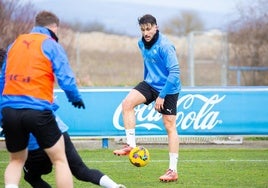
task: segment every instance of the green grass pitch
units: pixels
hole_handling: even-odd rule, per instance
[[[153,148],[149,150],[151,159],[148,165],[144,167],[135,167],[129,162],[128,157],[120,157],[112,155],[112,150],[108,149],[78,150],[81,156],[87,165],[91,168],[97,168],[109,176],[117,182],[126,185],[127,188],[165,188],[169,187],[206,188],[210,187],[223,188],[236,187],[247,188],[245,187],[263,188],[268,187],[268,149],[180,149],[178,169],[179,173],[179,179],[177,182],[165,183],[159,182],[158,177],[163,174],[168,166],[168,153],[167,149],[153,149]],[[4,150],[0,150],[0,173],[1,171],[0,185],[4,186],[4,170],[8,161],[8,153]],[[92,184],[79,181],[74,178],[74,184],[76,188],[99,187]],[[50,175],[42,176],[55,188],[54,172],[53,171]],[[26,188],[30,187],[22,178],[20,185],[21,188]]]

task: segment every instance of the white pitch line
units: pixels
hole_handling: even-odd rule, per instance
[[[241,160],[232,159],[228,160],[179,160],[179,164],[181,162],[197,162],[195,163],[204,162],[268,162],[268,160]],[[127,162],[129,161],[117,160],[102,161],[90,160],[82,160],[86,163],[122,163]],[[167,162],[170,160],[150,160],[150,162],[158,163],[163,162]],[[8,163],[8,161],[2,161],[4,160],[0,161],[0,163]]]
[[[232,159],[228,160],[179,160],[179,162],[268,162],[268,160],[237,160]],[[89,162],[101,163],[105,162],[110,163],[118,163],[127,162],[125,161],[120,161],[117,160],[113,161],[83,161],[86,162],[91,163]],[[150,160],[150,162],[154,162],[158,163],[163,162],[167,162],[170,160]]]

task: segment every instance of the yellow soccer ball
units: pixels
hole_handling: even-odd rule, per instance
[[[146,166],[149,162],[150,158],[150,155],[148,149],[144,148],[146,147],[140,146],[138,146],[134,148],[130,151],[129,155],[129,159],[131,163],[132,164],[137,167],[142,167]]]

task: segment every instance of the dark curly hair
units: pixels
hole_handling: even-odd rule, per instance
[[[157,25],[157,22],[155,17],[149,14],[145,14],[145,15],[139,18],[138,17],[138,21],[139,25],[148,24],[148,23],[152,25]]]

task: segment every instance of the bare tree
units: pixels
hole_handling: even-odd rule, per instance
[[[230,41],[232,44],[231,46],[234,53],[234,57],[231,61],[233,65],[240,66],[248,66],[253,67],[268,66],[268,34],[267,36],[268,28],[268,16],[267,12],[268,8],[268,0],[262,0],[254,1],[252,0],[249,6],[239,5],[237,8],[239,15],[237,19],[230,23],[229,30]],[[258,71],[253,71],[251,75],[247,72],[243,72],[244,85],[268,85],[268,80],[267,73],[263,74]]]
[[[20,34],[29,33],[33,26],[34,26],[35,16],[37,14],[37,10],[34,6],[30,1],[26,2],[22,2],[21,0],[0,0],[0,48],[6,49]],[[74,43],[75,37],[74,33],[70,28],[67,23],[61,21],[60,29],[58,34],[60,40],[58,41],[62,44],[66,51],[70,60],[71,64],[75,58],[75,52],[76,54]]]
[[[1,42],[0,47],[5,48],[20,34],[28,32],[31,28],[33,26],[34,16],[36,13],[33,4],[29,3],[31,2],[25,3],[20,2],[22,1],[16,0],[0,0],[0,30]]]
[[[179,36],[186,35],[190,32],[194,30],[199,30],[199,31],[204,29],[204,24],[202,20],[199,16],[195,11],[183,11],[177,16],[172,18],[165,24],[162,31],[168,34],[177,35]]]

